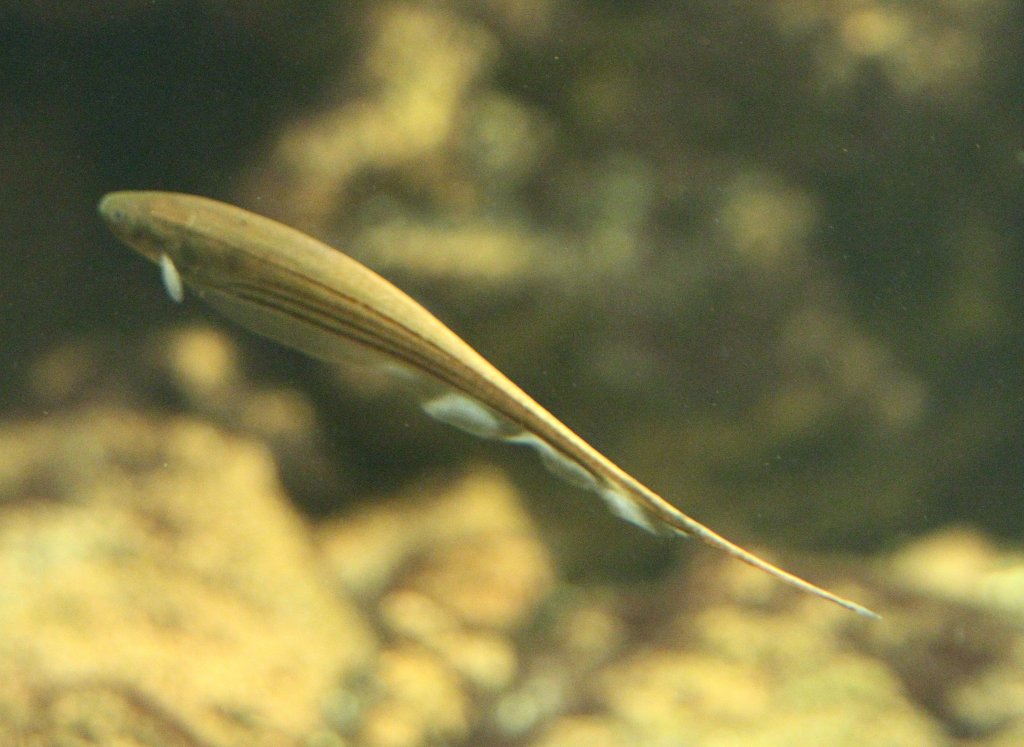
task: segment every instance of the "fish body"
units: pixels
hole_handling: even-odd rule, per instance
[[[574,484],[596,492],[617,515],[648,530],[696,538],[803,591],[824,598],[861,615],[878,618],[874,612],[797,577],[729,541],[682,512],[613,463],[521,389],[420,304],[384,278],[347,255],[295,229],[234,206],[199,196],[162,192],[114,192],[103,197],[98,210],[116,237],[158,265],[169,295],[180,302],[185,286],[230,318],[253,331],[329,363],[355,359],[374,364],[414,385],[426,414],[480,437],[531,446],[551,471]]]

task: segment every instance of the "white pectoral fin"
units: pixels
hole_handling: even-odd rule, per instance
[[[161,254],[159,260],[159,265],[162,281],[165,289],[169,297],[177,303],[181,303],[184,298],[184,285],[181,276],[170,257],[166,254]]]

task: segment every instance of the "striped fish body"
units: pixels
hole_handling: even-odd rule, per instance
[[[695,537],[799,589],[871,618],[875,613],[785,571],[729,541],[682,512],[605,457],[522,390],[420,304],[378,274],[343,253],[285,225],[234,206],[197,196],[162,192],[116,192],[102,198],[99,211],[116,236],[159,266],[170,296],[179,301],[185,286],[245,328],[330,363],[356,359],[371,363],[411,384],[418,391],[424,412],[476,436],[531,446],[551,472],[600,496],[617,515],[648,530]]]

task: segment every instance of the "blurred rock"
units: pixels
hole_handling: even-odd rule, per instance
[[[995,613],[1001,613],[1024,623],[1024,553],[1017,551],[1000,551],[996,545],[978,531],[966,526],[953,526],[913,541],[894,556],[892,564],[895,583],[920,594],[968,605]]]
[[[83,730],[103,744],[412,747],[425,744],[588,745],[804,745],[961,745],[954,735],[972,733],[971,747],[1005,747],[1021,729],[1024,653],[1016,607],[974,592],[1011,559],[971,531],[951,528],[854,574],[820,566],[813,579],[880,610],[884,620],[874,623],[785,587],[751,568],[707,552],[699,564],[644,583],[574,586],[563,580],[517,493],[499,472],[484,468],[350,509],[313,532],[288,509],[264,447],[186,418],[155,420],[121,409],[97,407],[45,421],[0,426],[0,590],[0,740],[41,747]]]
[[[273,204],[299,226],[321,226],[345,199],[354,179],[367,170],[402,167],[441,156],[456,127],[468,88],[487,68],[496,51],[494,41],[484,28],[440,6],[399,3],[380,4],[367,18],[363,55],[350,86],[364,88],[368,94],[292,124],[281,132],[269,168],[257,170],[247,191]]]
[[[326,560],[339,582],[353,595],[380,594],[400,577],[404,587],[426,596],[462,623],[498,630],[510,630],[530,617],[539,601],[550,592],[555,573],[551,560],[511,484],[500,473],[482,470],[451,485],[388,502],[329,523],[321,528],[321,540]]]
[[[157,744],[250,745],[294,744],[321,721],[321,700],[330,687],[368,661],[375,643],[360,615],[323,582],[303,523],[289,508],[275,477],[273,464],[264,448],[187,419],[151,420],[124,410],[88,410],[36,423],[8,424],[0,432],[0,490],[5,508],[0,531],[0,658],[5,662],[0,712],[19,712],[17,721],[0,720],[4,743],[58,744],[85,728],[98,743],[113,744],[131,734],[150,733]],[[16,741],[26,735],[37,735],[37,742]]]
[[[385,640],[380,662],[385,667],[372,673],[376,698],[362,732],[364,744],[400,747],[464,738],[483,725],[481,707],[472,694],[499,693],[509,688],[519,675],[519,654],[513,637],[519,628],[529,623],[553,588],[556,569],[511,486],[497,473],[481,469],[450,485],[381,504],[328,523],[321,529],[321,544],[327,565],[341,587],[375,607]],[[421,687],[433,693],[449,692],[447,706],[410,694],[407,688]],[[396,683],[388,662],[399,664],[405,675]]]

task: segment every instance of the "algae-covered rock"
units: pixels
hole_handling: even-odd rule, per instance
[[[488,727],[489,702],[509,691],[521,676],[520,657],[530,652],[519,650],[515,636],[530,624],[554,589],[557,569],[510,483],[497,472],[481,469],[446,485],[421,490],[355,512],[323,525],[320,536],[325,562],[337,584],[375,610],[382,638],[381,653],[369,675],[364,718],[358,733],[358,743],[373,747],[408,747],[434,743],[473,744]]]
[[[71,734],[89,734],[84,744],[414,747],[421,745],[765,745],[960,745],[956,734],[974,734],[973,747],[1010,744],[1020,729],[1024,658],[1016,607],[974,592],[1015,559],[964,528],[937,534],[856,571],[818,563],[814,578],[878,608],[884,620],[871,622],[787,588],[753,569],[714,555],[646,582],[574,585],[564,579],[523,504],[523,497],[499,471],[482,468],[349,508],[314,530],[290,510],[265,447],[190,418],[144,416],[125,409],[97,409],[0,427],[0,744],[50,745]]]
[[[16,720],[0,719],[4,743],[57,744],[68,734],[85,729],[94,743],[238,745],[291,745],[318,725],[324,694],[368,660],[374,642],[360,616],[323,583],[302,520],[288,507],[265,448],[188,419],[156,420],[122,410],[94,410],[36,422],[8,425],[0,431],[0,492],[4,500],[0,537],[0,647],[4,670],[0,713],[18,714]]]
[[[960,603],[979,609],[1002,613],[1024,623],[1024,551],[1001,551],[993,542],[978,531],[968,526],[951,526],[916,540],[899,551],[892,560],[895,581],[902,587],[932,597]]]

